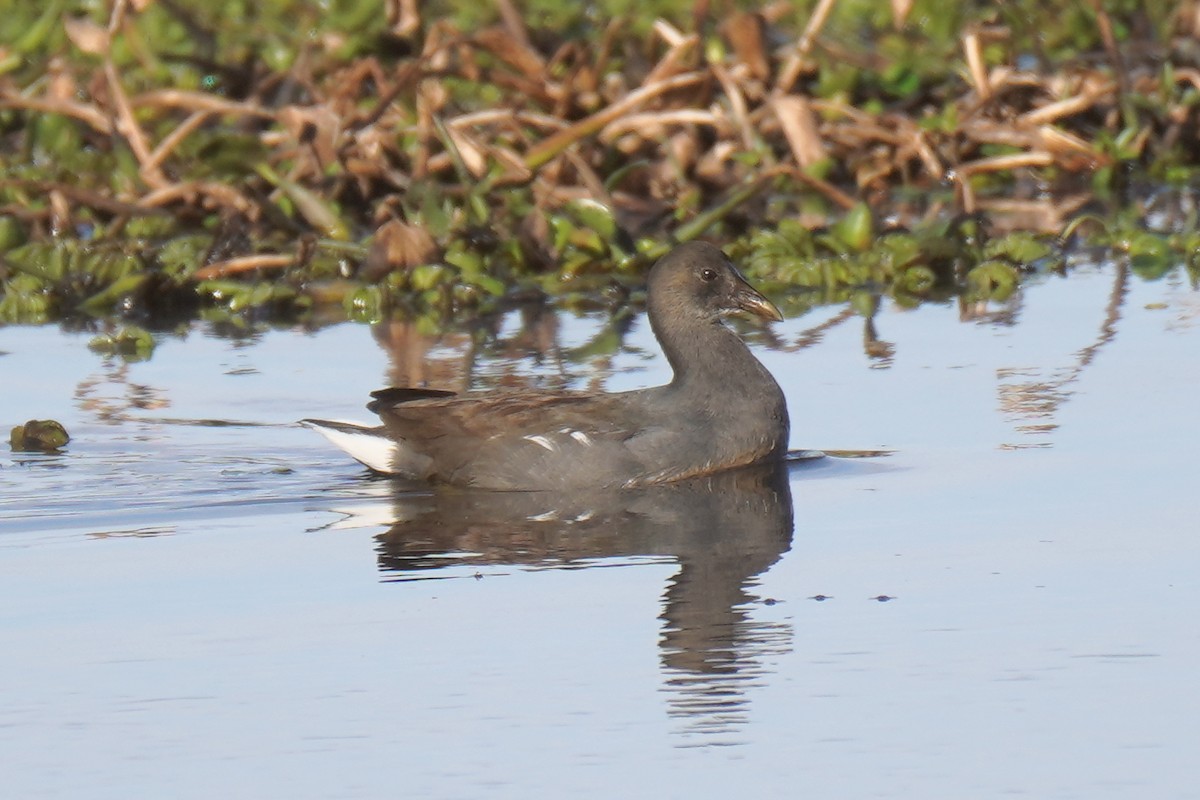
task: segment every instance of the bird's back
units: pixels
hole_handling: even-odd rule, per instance
[[[614,394],[561,392],[507,392],[478,397],[459,395],[378,400],[372,406],[400,448],[429,458],[429,473],[418,476],[452,484],[492,489],[553,490],[640,486],[666,482],[761,461],[776,449],[776,443],[742,436],[722,436],[722,425],[703,409],[692,408],[668,386]]]

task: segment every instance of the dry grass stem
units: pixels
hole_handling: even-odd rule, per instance
[[[771,100],[771,106],[788,142],[792,153],[800,167],[806,168],[826,158],[827,152],[819,132],[818,121],[807,98],[799,95],[778,96]]]
[[[814,41],[826,22],[837,0],[820,0],[808,22],[805,29],[784,66],[775,87],[775,93],[785,94],[789,93],[804,67],[805,61],[813,46]]]
[[[502,124],[511,127],[519,124],[542,128],[547,130],[558,131],[568,127],[568,123],[564,122],[561,118],[546,114],[510,109],[490,109],[463,114],[446,121],[447,127],[453,130]]]
[[[211,116],[211,112],[199,111],[192,114],[172,132],[164,138],[150,155],[144,167],[157,169],[173,150],[181,144],[189,135],[202,126]]]
[[[276,112],[252,103],[233,101],[212,95],[191,91],[170,89],[144,92],[129,99],[130,105],[134,107],[147,107],[176,108],[191,112],[202,111],[220,115],[253,117],[263,119],[275,119]]]
[[[274,254],[257,254],[237,257],[216,262],[196,270],[191,277],[195,281],[206,281],[261,269],[288,267],[295,263],[295,257],[290,255]]]
[[[791,174],[795,180],[812,188],[844,210],[848,210],[859,204],[857,199],[824,180],[800,170],[794,170]]]
[[[964,53],[967,61],[968,71],[976,90],[982,101],[989,101],[992,96],[992,89],[983,57],[979,34],[972,31],[963,38]]]
[[[220,207],[229,208],[246,215],[256,207],[234,188],[220,183],[195,181],[178,183],[147,193],[138,200],[137,205],[142,208],[150,209],[178,202],[194,203],[198,200],[210,198]]]
[[[17,108],[49,114],[60,115],[80,120],[97,132],[106,135],[111,135],[114,131],[112,119],[94,106],[77,102],[46,98],[26,97],[6,91],[0,90],[0,107]]]
[[[796,213],[817,224],[866,201],[879,216],[894,202],[908,221],[948,209],[1010,212],[1042,228],[1064,209],[1041,196],[1111,180],[1115,164],[1190,170],[1197,120],[1200,70],[1139,29],[1142,17],[1089,0],[1095,51],[1079,55],[1067,46],[1030,53],[1028,32],[999,12],[965,12],[963,29],[933,36],[914,20],[912,0],[891,0],[868,22],[849,19],[853,4],[813,0],[807,19],[787,0],[741,12],[707,2],[647,29],[635,19],[613,19],[582,36],[535,26],[516,0],[490,4],[491,27],[464,31],[452,17],[410,0],[385,0],[370,36],[327,28],[283,64],[252,51],[241,64],[220,41],[160,54],[154,34],[163,17],[203,38],[209,29],[176,1],[109,0],[104,19],[79,13],[55,24],[59,55],[46,56],[37,75],[8,58],[0,68],[0,109],[15,168],[27,154],[72,153],[71,165],[32,181],[0,180],[1,202],[27,239],[85,224],[112,237],[171,227],[166,217],[128,226],[134,215],[171,215],[179,230],[211,232],[232,219],[263,249],[284,250],[298,232],[362,241],[390,219],[420,227],[442,253],[495,253],[477,231],[490,228],[516,264],[549,264],[576,242],[548,224],[568,200],[592,198],[616,207],[635,239],[699,234],[715,223],[733,235]],[[262,262],[234,259],[207,267],[209,274],[235,274]],[[855,23],[879,42],[837,41]],[[78,190],[61,189],[69,169],[85,171]],[[182,73],[199,90],[174,89],[167,81]],[[393,249],[375,259],[385,266],[402,262]],[[1177,26],[1170,47],[1191,46]],[[772,185],[770,202],[754,196]],[[1196,24],[1181,12],[1175,26]]]
[[[117,117],[115,127],[127,142],[141,166],[141,176],[152,188],[163,188],[169,183],[160,169],[151,163],[151,153],[146,136],[136,121],[114,65],[110,60],[106,60],[104,71],[112,98],[116,108]]]
[[[695,35],[690,36],[683,33],[665,19],[659,18],[655,20],[652,30],[672,49],[678,49],[690,40],[695,40]]]
[[[1112,99],[1112,94],[1116,87],[1115,82],[1094,88],[1073,97],[1051,103],[1021,115],[1017,121],[1021,126],[1037,127],[1088,110],[1102,100]]]
[[[532,171],[544,165],[573,143],[598,131],[615,119],[658,96],[670,91],[695,85],[705,80],[705,74],[692,72],[674,76],[654,84],[639,88],[602,110],[544,140],[529,151],[525,157],[525,164]]]
[[[748,150],[753,149],[755,144],[755,136],[748,120],[748,111],[745,99],[739,87],[724,67],[719,64],[712,64],[711,69],[725,93],[728,103],[732,121],[742,140],[742,145]]]
[[[1031,152],[990,157],[962,164],[958,169],[961,175],[968,175],[1012,170],[1025,167],[1042,167],[1049,166],[1054,163],[1054,156],[1047,152]]]
[[[685,61],[699,41],[699,37],[694,34],[687,36],[673,37],[667,40],[670,45],[670,49],[648,73],[642,83],[643,86],[649,86],[659,82],[686,69]]]

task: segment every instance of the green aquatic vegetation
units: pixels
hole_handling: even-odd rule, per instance
[[[177,307],[220,308],[227,317],[292,318],[323,306],[340,306],[345,317],[372,322],[395,313],[480,314],[515,292],[539,292],[554,297],[600,295],[613,286],[634,287],[666,243],[651,238],[634,243],[607,207],[590,200],[569,204],[546,220],[552,234],[551,270],[527,264],[513,238],[499,240],[487,227],[467,231],[424,263],[394,268],[370,278],[356,277],[356,266],[366,250],[359,245],[317,241],[304,268],[262,269],[227,275],[202,267],[210,241],[202,234],[174,238],[164,243],[145,242],[132,251],[105,241],[87,245],[75,242],[29,243],[7,253],[0,300],[0,322],[40,323],[71,313],[102,317],[117,313],[147,314],[169,301]],[[811,229],[791,217],[736,238],[725,246],[752,278],[777,294],[811,293],[793,308],[817,302],[842,302],[861,289],[881,293],[907,304],[959,294],[970,300],[1003,300],[1017,288],[1026,272],[1063,269],[1063,243],[1054,237],[1021,231],[990,235],[982,217],[936,219],[905,229],[880,230],[866,205],[858,205],[828,229]],[[1085,231],[1088,242],[1124,255],[1139,275],[1158,278],[1181,264],[1196,267],[1200,234],[1146,230],[1134,214],[1104,224],[1068,227],[1063,242]]]
[[[1186,184],[1200,170],[1189,137],[1200,109],[1184,16],[1167,7],[1127,0],[948,4],[934,0],[697,6],[672,0],[637,6],[621,0],[575,5],[539,0],[519,4],[520,21],[493,5],[375,3],[225,0],[211,5],[56,0],[16,4],[0,20],[0,320],[40,323],[72,315],[150,317],[179,307],[232,317],[297,316],[321,308],[372,320],[401,309],[415,313],[479,313],[508,297],[535,291],[561,298],[629,287],[675,242],[704,237],[730,246],[760,281],[834,301],[861,290],[889,293],[906,302],[953,293],[996,298],[1014,290],[1025,272],[1061,264],[1059,249],[1048,237],[1063,216],[1047,212],[1039,234],[984,236],[988,200],[1031,200],[1092,185],[1095,198],[1123,196],[1132,171]],[[1185,242],[1121,223],[1109,245],[1149,277],[1195,261]],[[391,222],[420,229],[423,246],[372,261],[373,246]]]
[[[827,290],[833,287],[854,290],[863,288],[888,294],[907,304],[931,297],[959,293],[971,300],[1004,300],[1019,284],[1022,274],[1046,263],[1062,261],[1058,245],[1051,237],[1019,232],[989,237],[976,220],[969,218],[929,223],[910,230],[873,235],[869,217],[852,211],[845,219],[846,224],[827,233],[814,232],[793,221],[783,221],[776,229],[758,231],[734,245],[734,253],[744,258],[748,273],[772,286]]]
[[[988,260],[974,266],[968,271],[966,276],[967,288],[965,296],[968,301],[992,300],[1002,301],[1008,298],[1016,288],[1019,280],[1019,274],[1012,264],[996,260]]]
[[[182,282],[190,278],[200,266],[210,246],[211,237],[201,234],[173,236],[156,251],[157,265],[162,274],[176,281]]]
[[[26,231],[19,221],[12,217],[6,216],[0,216],[0,253],[8,252],[23,244],[27,241]]]
[[[584,273],[628,268],[637,254],[637,247],[617,222],[612,210],[603,204],[593,200],[577,200],[566,204],[560,212],[550,215],[548,223],[552,232],[551,245],[560,254],[558,272],[560,279],[569,280]]]
[[[183,141],[177,151],[178,156],[194,167],[193,177],[234,182],[240,182],[262,165],[269,154],[260,137],[245,133],[219,128],[198,131]]]
[[[288,313],[311,305],[311,299],[300,294],[295,288],[280,282],[263,281],[256,283],[224,279],[203,280],[197,284],[196,291],[214,305],[221,307],[233,315],[245,312],[268,315]]]
[[[121,300],[137,293],[150,276],[141,254],[122,247],[105,246],[72,240],[55,240],[48,242],[31,242],[8,251],[3,258],[12,276],[3,285],[4,298],[0,303],[0,319],[11,321],[27,321],[42,314],[65,314],[74,312],[101,313],[109,311]]]
[[[150,332],[137,326],[127,325],[112,332],[98,335],[90,340],[88,346],[90,350],[108,356],[118,357],[127,362],[145,361],[150,359],[156,346],[156,340]]]
[[[13,426],[10,433],[10,448],[14,451],[39,452],[57,452],[69,442],[70,437],[64,426],[56,420],[48,419],[46,420],[30,420],[22,425]]]
[[[3,295],[0,299],[0,323],[13,324],[43,324],[57,318],[57,300],[44,282],[30,275],[16,274],[3,282]]]
[[[1106,219],[1088,215],[1077,217],[1063,232],[1064,241],[1077,236],[1090,247],[1099,248],[1128,263],[1133,272],[1145,280],[1158,280],[1182,267],[1186,269],[1194,285],[1200,272],[1200,230],[1197,230],[1194,212],[1187,215],[1175,228],[1168,230],[1154,230],[1146,228],[1140,207]]]
[[[854,207],[830,228],[830,232],[836,241],[835,249],[840,249],[837,245],[844,247],[847,251],[861,253],[867,251],[871,246],[874,236],[874,227],[871,210],[866,204],[860,203]]]
[[[1015,264],[1033,264],[1052,256],[1055,251],[1052,242],[1045,237],[1040,237],[1032,233],[1020,231],[989,240],[983,248],[983,254],[986,258],[1003,260]]]

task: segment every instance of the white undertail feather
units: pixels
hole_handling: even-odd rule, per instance
[[[336,446],[367,467],[381,473],[393,474],[397,472],[396,465],[400,462],[401,448],[381,428],[341,421],[306,419],[301,422],[304,426],[314,429]]]

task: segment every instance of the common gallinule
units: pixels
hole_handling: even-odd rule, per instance
[[[769,320],[783,319],[777,307],[749,285],[721,250],[702,242],[683,243],[656,263],[648,278],[648,317],[673,371],[673,381],[663,386],[611,394],[556,391],[519,391],[476,395],[417,388],[391,388],[374,392],[368,408],[379,415],[384,425],[372,427],[314,419],[302,420],[372,470],[414,479],[496,490],[551,490],[636,487],[677,481],[785,457],[789,427],[785,398],[774,378],[722,319],[726,313],[744,311]]]

